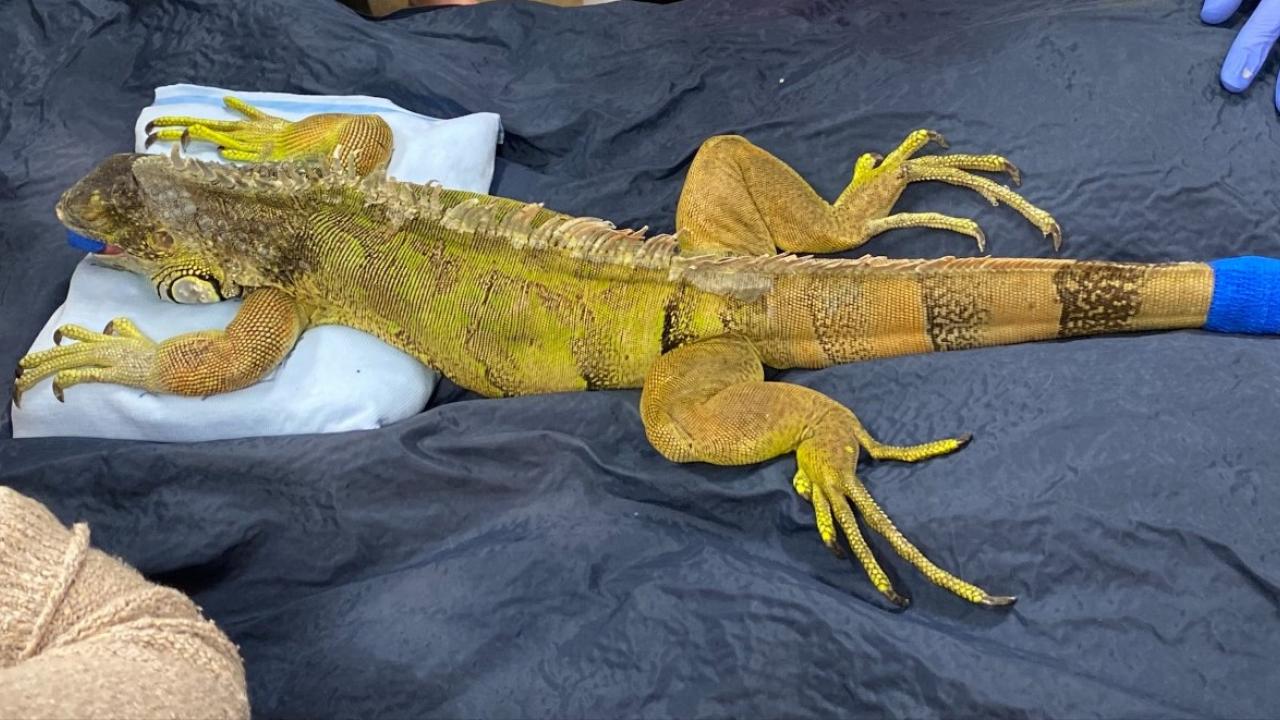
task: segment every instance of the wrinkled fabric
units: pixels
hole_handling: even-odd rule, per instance
[[[428,412],[379,431],[170,445],[69,439],[0,440],[0,481],[95,529],[95,540],[157,580],[187,591],[242,649],[255,717],[822,717],[841,716],[1270,717],[1280,702],[1280,442],[1280,339],[1188,331],[1027,345],[776,374],[847,402],[882,440],[908,443],[971,430],[976,441],[957,455],[920,464],[864,463],[861,475],[904,531],[941,564],[995,592],[1021,596],[1009,612],[973,608],[924,581],[880,543],[875,546],[913,608],[890,613],[856,566],[822,548],[808,506],[790,489],[791,458],[740,468],[669,464],[646,445],[634,391],[484,400],[445,384]],[[1024,193],[1063,223],[1066,257],[1130,260],[1206,259],[1245,254],[1280,256],[1280,127],[1272,104],[1223,92],[1216,72],[1235,30],[1202,25],[1188,2],[894,2],[691,0],[666,6],[624,2],[571,11],[529,3],[496,3],[365,21],[337,4],[289,2],[142,4],[26,0],[0,6],[0,13],[0,294],[0,366],[11,367],[63,295],[77,253],[66,247],[51,210],[56,195],[107,153],[127,149],[129,126],[155,85],[183,81],[236,86],[270,80],[278,91],[374,94],[430,116],[500,112],[506,129],[493,191],[571,212],[669,231],[682,178],[701,139],[739,132],[788,161],[829,198],[840,192],[859,152],[886,151],[917,126],[943,131],[959,152],[1003,151],[1025,171]],[[968,192],[935,184],[910,187],[897,209],[975,216],[997,255],[1051,256],[1050,245],[1014,213]],[[864,248],[896,257],[975,253],[968,239],[933,231],[894,231]]]

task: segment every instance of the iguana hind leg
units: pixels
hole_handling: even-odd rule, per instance
[[[867,152],[856,160],[852,180],[834,203],[828,203],[793,169],[784,162],[740,136],[716,136],[704,142],[693,161],[676,210],[682,254],[717,253],[759,255],[777,252],[828,253],[853,249],[886,230],[910,227],[931,227],[970,235],[984,251],[986,238],[973,220],[926,212],[891,214],[892,208],[909,182],[938,180],[975,189],[992,201],[1005,201],[1058,244],[1061,232],[1053,218],[1010,189],[967,171],[1006,172],[1017,182],[1021,177],[1016,167],[1000,155],[941,155],[914,157],[931,141],[946,146],[941,134],[917,129],[886,157]]]
[[[158,140],[187,142],[194,139],[219,145],[219,154],[227,160],[250,162],[301,160],[318,161],[327,160],[336,154],[339,161],[352,163],[359,174],[363,175],[386,166],[392,153],[392,131],[383,119],[375,115],[332,113],[314,114],[293,122],[270,115],[238,98],[227,96],[224,100],[227,106],[245,116],[244,120],[211,120],[188,116],[162,116],[147,124],[147,146]]]
[[[761,359],[749,341],[729,336],[693,342],[664,354],[651,368],[642,392],[641,413],[649,440],[660,453],[674,461],[737,465],[761,462],[794,451],[799,466],[792,485],[813,505],[817,527],[824,543],[839,554],[837,526],[876,588],[894,604],[905,605],[864,540],[853,513],[855,507],[870,528],[887,539],[895,551],[922,572],[931,581],[972,602],[987,605],[1012,604],[1012,597],[994,596],[936,566],[899,531],[855,475],[859,446],[876,458],[915,461],[952,453],[968,441],[967,435],[914,446],[888,446],[873,439],[851,411],[821,393],[805,387],[765,381]]]
[[[18,404],[23,393],[45,378],[53,376],[53,392],[62,401],[65,388],[87,382],[122,384],[154,392],[201,396],[232,391],[256,383],[289,353],[301,332],[304,319],[290,296],[270,288],[251,293],[226,329],[189,333],[157,342],[144,335],[129,319],[115,319],[100,333],[75,325],[64,325],[55,332],[57,347],[29,354],[20,360],[12,399]],[[64,339],[75,340],[73,344],[61,344]]]

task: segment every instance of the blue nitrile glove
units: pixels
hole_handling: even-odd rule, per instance
[[[1236,93],[1242,92],[1250,86],[1280,35],[1280,0],[1261,0],[1252,14],[1235,39],[1223,63],[1219,80],[1227,90]],[[1228,19],[1241,5],[1241,0],[1205,0],[1201,13],[1202,22],[1213,24],[1218,24]],[[1276,106],[1280,111],[1280,87],[1277,87]]]

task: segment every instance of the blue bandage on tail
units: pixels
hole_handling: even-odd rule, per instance
[[[1280,334],[1280,259],[1246,256],[1213,261],[1209,263],[1214,275],[1213,295],[1204,328],[1212,331],[1233,333]]]
[[[100,252],[106,248],[106,243],[86,237],[68,229],[67,232],[67,241],[70,246],[82,250],[95,253]]]

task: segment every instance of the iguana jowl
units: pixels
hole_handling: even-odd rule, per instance
[[[963,186],[1011,206],[1058,243],[1057,222],[1014,192],[971,171],[1018,173],[998,155],[916,155],[937,134],[918,130],[887,156],[859,156],[850,184],[833,204],[822,199],[790,167],[739,136],[706,140],[694,160],[676,212],[679,238],[616,229],[602,220],[564,216],[539,205],[386,179],[380,171],[391,151],[390,130],[372,116],[324,115],[289,124],[229,98],[247,121],[160,118],[155,138],[215,141],[229,159],[261,163],[234,167],[164,156],[113,155],[63,195],[56,212],[70,230],[97,241],[99,261],[145,274],[163,296],[191,303],[246,298],[230,326],[154,342],[126,319],[116,319],[102,332],[64,325],[58,336],[78,341],[22,358],[15,396],[52,374],[55,394],[79,382],[121,383],[155,392],[204,395],[250,386],[283,359],[306,327],[337,323],[363,330],[411,354],[466,388],[488,396],[641,387],[641,417],[652,446],[672,461],[744,465],[795,452],[798,464],[793,486],[812,503],[822,541],[839,553],[837,526],[877,589],[895,604],[905,604],[871,553],[852,510],[933,582],[974,603],[1005,606],[1014,598],[992,595],[934,565],[898,531],[855,474],[858,455],[912,462],[950,453],[965,445],[967,435],[905,447],[882,444],[840,403],[810,388],[764,380],[763,368],[816,368],[874,358],[1112,332],[1199,327],[1230,331],[1280,330],[1249,320],[1267,308],[1230,278],[1260,277],[1256,259],[1155,265],[1035,259],[813,259],[792,254],[847,250],[888,229],[922,226],[952,230],[985,242],[975,222],[933,213],[890,213],[906,184],[931,179]]]

